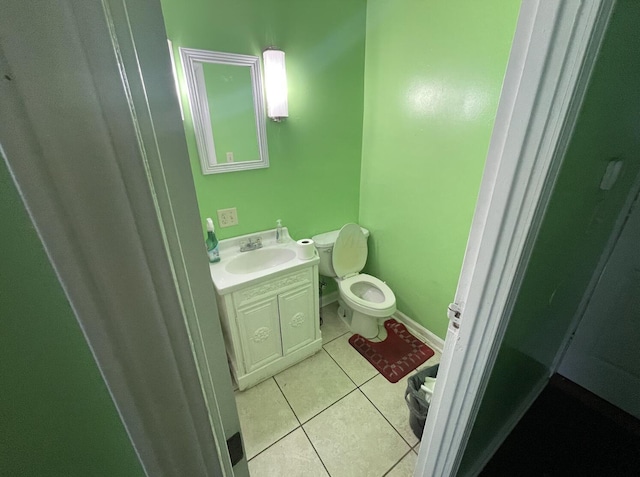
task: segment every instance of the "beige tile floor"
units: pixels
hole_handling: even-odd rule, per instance
[[[392,385],[347,342],[351,335],[347,327],[337,315],[337,304],[330,304],[323,308],[323,349],[317,354],[250,389],[235,394],[251,476],[287,476],[373,477],[385,475],[395,477],[412,476],[416,461],[419,442],[409,427],[407,407],[403,399],[408,377]],[[435,365],[441,358],[437,351],[435,356],[420,367]]]

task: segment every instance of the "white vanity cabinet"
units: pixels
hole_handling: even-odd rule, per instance
[[[232,371],[240,390],[246,389],[300,361],[320,350],[322,343],[319,325],[318,271],[316,264],[278,276],[224,295],[217,292],[218,304],[227,351]]]
[[[246,372],[251,372],[264,366],[282,357],[282,342],[280,330],[280,322],[277,297],[272,297],[244,307],[237,307],[236,312],[236,322],[244,359],[244,367]]]

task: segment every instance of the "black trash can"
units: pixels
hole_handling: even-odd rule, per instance
[[[420,389],[426,377],[431,377],[436,378],[439,365],[435,365],[424,369],[409,377],[407,387],[405,393],[405,399],[410,412],[409,419],[410,427],[418,439],[421,439],[423,432],[429,407],[429,403],[423,398]]]

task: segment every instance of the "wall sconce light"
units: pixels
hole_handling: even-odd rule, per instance
[[[273,48],[264,49],[263,55],[265,74],[265,82],[267,106],[267,114],[270,119],[279,122],[284,118],[288,117],[288,94],[285,64],[285,55],[284,51]]]

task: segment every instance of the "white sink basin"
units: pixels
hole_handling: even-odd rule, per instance
[[[289,236],[287,227],[283,227],[283,242],[279,243],[276,240],[276,230],[272,229],[222,240],[219,242],[221,261],[209,264],[211,276],[217,292],[221,295],[225,295],[290,272],[307,267],[316,266],[319,262],[319,258],[316,252],[314,259],[303,260],[298,257],[299,248],[296,242]],[[241,243],[260,237],[264,247],[254,251],[240,252]]]
[[[264,248],[256,250],[245,252],[229,261],[226,265],[225,269],[229,273],[237,275],[241,275],[253,273],[260,271],[269,269],[293,260],[296,256],[295,251],[289,248]]]

